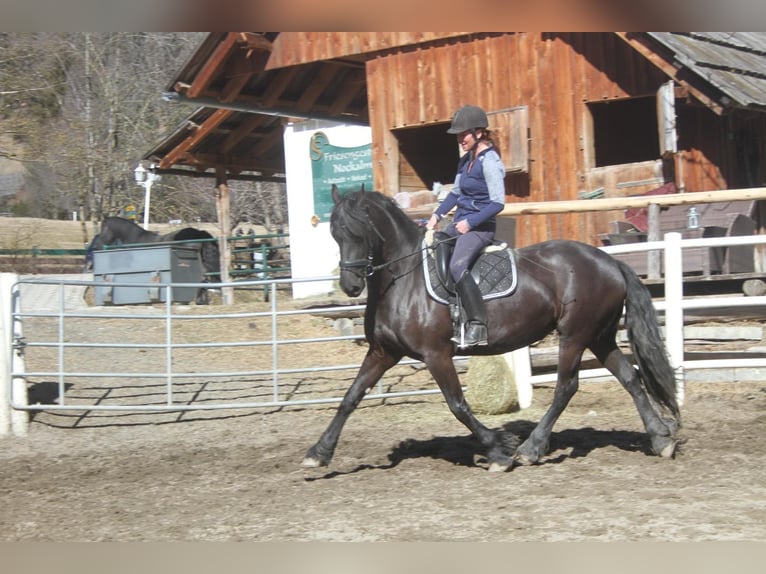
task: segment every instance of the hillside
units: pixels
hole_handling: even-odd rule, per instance
[[[0,219],[0,249],[23,249],[37,247],[43,249],[81,249],[85,247],[83,236],[83,223],[78,221],[51,220],[34,218],[23,218],[5,217]],[[167,224],[150,224],[150,230],[163,234],[180,227]],[[186,224],[182,226],[192,226],[216,234],[216,224],[208,223],[196,223],[192,225]],[[87,232],[87,240],[90,241],[97,231],[96,225],[88,222],[84,225]]]

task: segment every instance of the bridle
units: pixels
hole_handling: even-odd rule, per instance
[[[367,247],[367,258],[351,260],[340,260],[339,267],[341,271],[350,271],[355,272],[362,269],[364,277],[371,277],[377,272],[388,268],[393,264],[413,256],[421,254],[426,249],[434,249],[438,244],[451,241],[455,241],[457,236],[437,241],[432,244],[396,258],[377,265],[373,265],[374,257],[374,251],[373,244],[366,239]],[[365,209],[367,217],[367,223],[380,241],[382,245],[386,240],[376,227],[369,216],[369,211]],[[359,272],[355,274],[362,276]],[[398,278],[395,275],[394,279]]]
[[[367,255],[365,259],[345,260],[340,260],[339,265],[340,271],[350,271],[355,272],[359,269],[364,269],[363,273],[365,277],[370,277],[376,272],[388,266],[388,262],[378,265],[373,265],[374,257],[374,249],[372,243],[365,237],[365,242],[367,245]],[[381,242],[381,244],[385,243],[385,239],[375,226],[370,217],[368,208],[365,208],[367,223]]]

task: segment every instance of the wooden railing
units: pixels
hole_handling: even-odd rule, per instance
[[[43,249],[34,247],[30,249],[0,249],[0,269],[4,272],[12,272],[22,274],[47,274],[78,273],[82,272],[85,261],[86,249]]]

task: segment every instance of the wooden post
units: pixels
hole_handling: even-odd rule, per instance
[[[660,229],[660,206],[655,203],[648,204],[648,230],[647,239],[649,242],[662,240]],[[659,279],[661,276],[661,258],[662,252],[659,250],[652,250],[647,252],[647,279]]]
[[[761,235],[766,234],[766,201],[761,201],[756,204],[756,234]],[[766,244],[758,244],[754,246],[754,270],[757,272],[762,272],[766,271]]]
[[[665,313],[665,342],[671,364],[676,374],[676,396],[679,406],[683,405],[685,390],[684,358],[683,311],[683,283],[681,234],[677,232],[672,232],[664,234],[664,239],[666,243],[665,254],[665,277],[664,281],[666,306]]]
[[[230,280],[229,271],[231,258],[231,254],[227,239],[230,227],[230,196],[226,178],[226,169],[219,166],[216,170],[216,205],[219,229],[218,237],[220,256],[220,281],[227,284]],[[233,287],[222,287],[222,301],[224,305],[230,305],[234,303],[233,291]]]
[[[399,171],[399,153],[398,144],[394,135],[388,130],[383,130],[380,147],[382,147],[383,153],[377,155],[385,160],[380,160],[373,166],[374,188],[393,197],[400,190]]]

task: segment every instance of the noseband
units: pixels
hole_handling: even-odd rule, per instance
[[[341,271],[355,271],[359,269],[364,269],[364,274],[367,278],[374,274],[377,269],[372,264],[374,256],[373,250],[371,245],[368,245],[368,251],[366,259],[346,260],[347,261],[341,260],[339,263],[339,267]]]
[[[365,238],[367,246],[367,255],[365,259],[347,260],[340,260],[339,265],[340,271],[355,271],[360,269],[364,269],[364,277],[371,277],[375,272],[386,267],[387,263],[378,266],[373,265],[374,255],[374,251],[373,246],[369,239]],[[373,223],[369,215],[369,210],[365,208],[367,223],[381,243],[385,243],[385,239]]]

